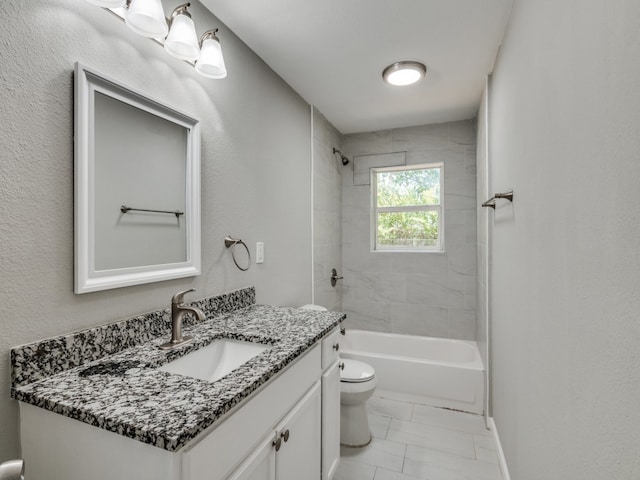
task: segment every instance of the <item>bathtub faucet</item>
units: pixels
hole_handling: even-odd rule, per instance
[[[339,280],[340,280],[344,278],[342,275],[338,274],[336,269],[334,267],[331,271],[331,275],[330,280],[332,287],[335,287],[338,279]]]

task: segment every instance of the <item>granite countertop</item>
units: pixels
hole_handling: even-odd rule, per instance
[[[268,306],[252,305],[186,328],[184,333],[194,337],[193,343],[169,352],[157,348],[168,339],[159,337],[145,343],[13,389],[12,396],[16,399],[169,451],[177,451],[292,362],[345,318],[343,313],[314,311]],[[156,368],[212,342],[219,338],[231,338],[267,344],[269,348],[218,381],[211,382],[161,371]]]

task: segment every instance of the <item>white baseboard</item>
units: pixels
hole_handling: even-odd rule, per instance
[[[511,480],[511,479],[504,454],[496,425],[493,417],[488,417],[488,425],[493,434],[497,449],[498,460],[500,469],[502,473],[503,480]]]

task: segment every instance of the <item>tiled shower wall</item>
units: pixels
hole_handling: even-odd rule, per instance
[[[341,174],[343,167],[337,155],[333,154],[333,147],[340,148],[341,134],[314,107],[313,112],[313,219],[314,231],[313,236],[314,278],[313,284],[314,292],[314,303],[324,306],[332,310],[341,310],[342,304],[342,289],[339,283],[335,288],[330,285],[331,268],[336,268],[339,273],[342,269],[341,234],[342,225],[341,202],[342,195],[341,186]]]
[[[406,151],[407,164],[444,162],[445,253],[370,253],[370,186],[354,186],[353,181],[353,162],[342,170],[342,261],[344,278],[342,310],[348,314],[347,327],[387,332],[475,340],[476,323],[476,137],[475,120],[346,135],[342,139],[342,150],[353,160],[353,156]]]

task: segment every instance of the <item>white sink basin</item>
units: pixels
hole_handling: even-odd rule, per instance
[[[187,376],[213,382],[221,378],[270,347],[266,345],[245,341],[228,339],[224,338],[214,341],[209,345],[175,360],[159,368],[160,371]]]

